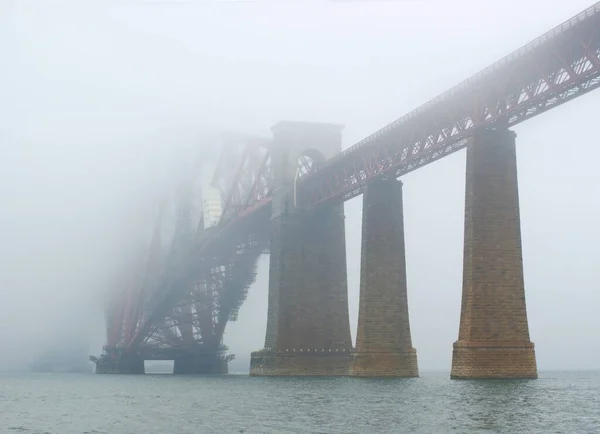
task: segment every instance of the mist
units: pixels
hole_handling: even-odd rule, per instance
[[[589,6],[591,1],[576,0],[548,5],[544,2],[490,1],[282,2],[52,2],[5,0],[0,6],[0,175],[0,368],[20,366],[44,348],[66,339],[88,339],[91,353],[100,353],[104,337],[103,301],[114,286],[114,275],[135,250],[151,224],[154,203],[185,151],[214,145],[214,133],[229,131],[270,136],[270,127],[281,119],[345,124],[343,147],[349,146]],[[592,93],[516,127],[526,292],[530,330],[540,369],[596,369],[600,367],[598,259],[600,208],[597,191],[600,180],[597,122],[600,93]],[[450,369],[452,342],[457,339],[461,295],[465,155],[464,150],[403,177],[409,301],[412,335],[422,369]],[[241,360],[263,346],[267,311],[268,257],[259,262],[259,275],[236,321],[228,325],[224,341]],[[358,309],[361,197],[346,202],[349,294],[352,333],[355,338]]]

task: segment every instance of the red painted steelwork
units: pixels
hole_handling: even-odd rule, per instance
[[[512,126],[584,94],[600,86],[600,2],[581,13],[463,82],[337,155],[316,173],[300,181],[298,188],[298,205],[306,207],[332,200],[339,201],[347,200],[362,193],[362,189],[370,179],[385,174],[398,177],[466,146],[467,140],[476,128]]]
[[[221,225],[235,217],[241,212],[270,195],[273,182],[270,163],[270,141],[265,139],[261,140],[255,139],[246,143],[238,163],[238,168],[227,187],[228,192],[225,198],[219,225]]]

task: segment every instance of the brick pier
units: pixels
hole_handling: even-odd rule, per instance
[[[269,311],[265,350],[252,354],[250,375],[347,375],[351,348],[348,307],[345,254],[344,218],[340,204],[319,210],[315,213],[283,216],[272,222],[273,230],[271,249],[271,268],[269,288]]]
[[[295,190],[298,158],[309,153],[319,164],[341,151],[341,128],[335,125],[291,122],[284,122],[273,127],[274,141],[272,151],[276,188],[273,194],[273,212],[271,221],[270,267],[267,329],[264,349],[251,354],[250,375],[276,376],[297,375],[315,376],[328,375],[347,375],[351,353],[351,340],[349,322],[346,265],[345,232],[343,204],[326,205],[313,210],[300,210],[295,207]]]
[[[527,319],[524,284],[515,141],[515,133],[508,130],[489,130],[476,133],[468,145],[467,152],[463,288],[459,337],[454,344],[451,378],[537,378],[537,372],[534,346],[530,339]]]
[[[415,377],[419,376],[416,351],[412,346],[408,310],[402,193],[402,182],[394,179],[377,179],[366,187],[363,198],[362,240],[359,314],[356,347],[350,369],[350,375],[364,377]]]
[[[174,359],[174,363],[173,374],[180,375],[199,375],[203,374],[212,375],[224,375],[228,373],[228,365],[226,360],[217,352],[210,354],[191,354],[186,356],[182,356]]]

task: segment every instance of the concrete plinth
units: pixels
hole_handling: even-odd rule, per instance
[[[211,354],[206,355],[192,355],[178,358],[174,360],[174,366],[173,373],[177,375],[224,375],[228,374],[228,364],[226,360],[219,355]]]
[[[408,309],[402,193],[402,183],[394,179],[378,179],[371,182],[365,189],[363,201],[363,212],[360,297],[358,325],[356,348],[350,368],[350,375],[364,377],[415,377],[419,376],[416,351],[412,346]]]
[[[255,376],[344,376],[348,374],[348,368],[351,357],[350,351],[344,352],[335,352],[313,351],[291,352],[258,351],[252,353],[251,358],[250,375]]]
[[[142,358],[123,356],[119,357],[101,357],[96,363],[96,374],[119,374],[136,375],[145,374],[144,360]]]
[[[520,221],[515,140],[515,133],[507,130],[488,130],[476,133],[467,147],[467,159],[463,288],[459,337],[454,344],[451,378],[457,379],[516,378],[538,378],[534,346],[530,340],[525,299]]]

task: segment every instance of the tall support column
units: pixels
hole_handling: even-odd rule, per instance
[[[465,218],[463,288],[459,337],[454,344],[451,378],[537,378],[537,371],[534,346],[530,340],[525,299],[515,141],[515,133],[508,130],[487,130],[476,133],[467,147],[466,195]]]
[[[347,375],[352,349],[349,322],[346,266],[344,213],[342,204],[325,205],[315,210],[296,209],[295,190],[298,158],[306,149],[319,163],[339,152],[341,145],[340,127],[326,124],[284,123],[274,127],[275,142],[272,152],[272,162],[277,184],[273,195],[273,214],[271,220],[270,269],[269,280],[269,301],[265,349],[252,353],[250,375],[278,376],[293,375],[321,376],[326,375]]]
[[[402,194],[402,182],[395,179],[376,179],[366,187],[363,197],[362,243],[359,311],[356,347],[350,369],[350,376],[373,377],[415,377],[419,376],[416,351],[412,346],[408,310]]]
[[[264,350],[252,354],[250,375],[347,375],[350,360],[351,340],[349,324],[344,227],[344,215],[340,212],[341,205],[334,205],[313,213],[282,216],[272,221],[272,232],[269,310],[268,327]]]

